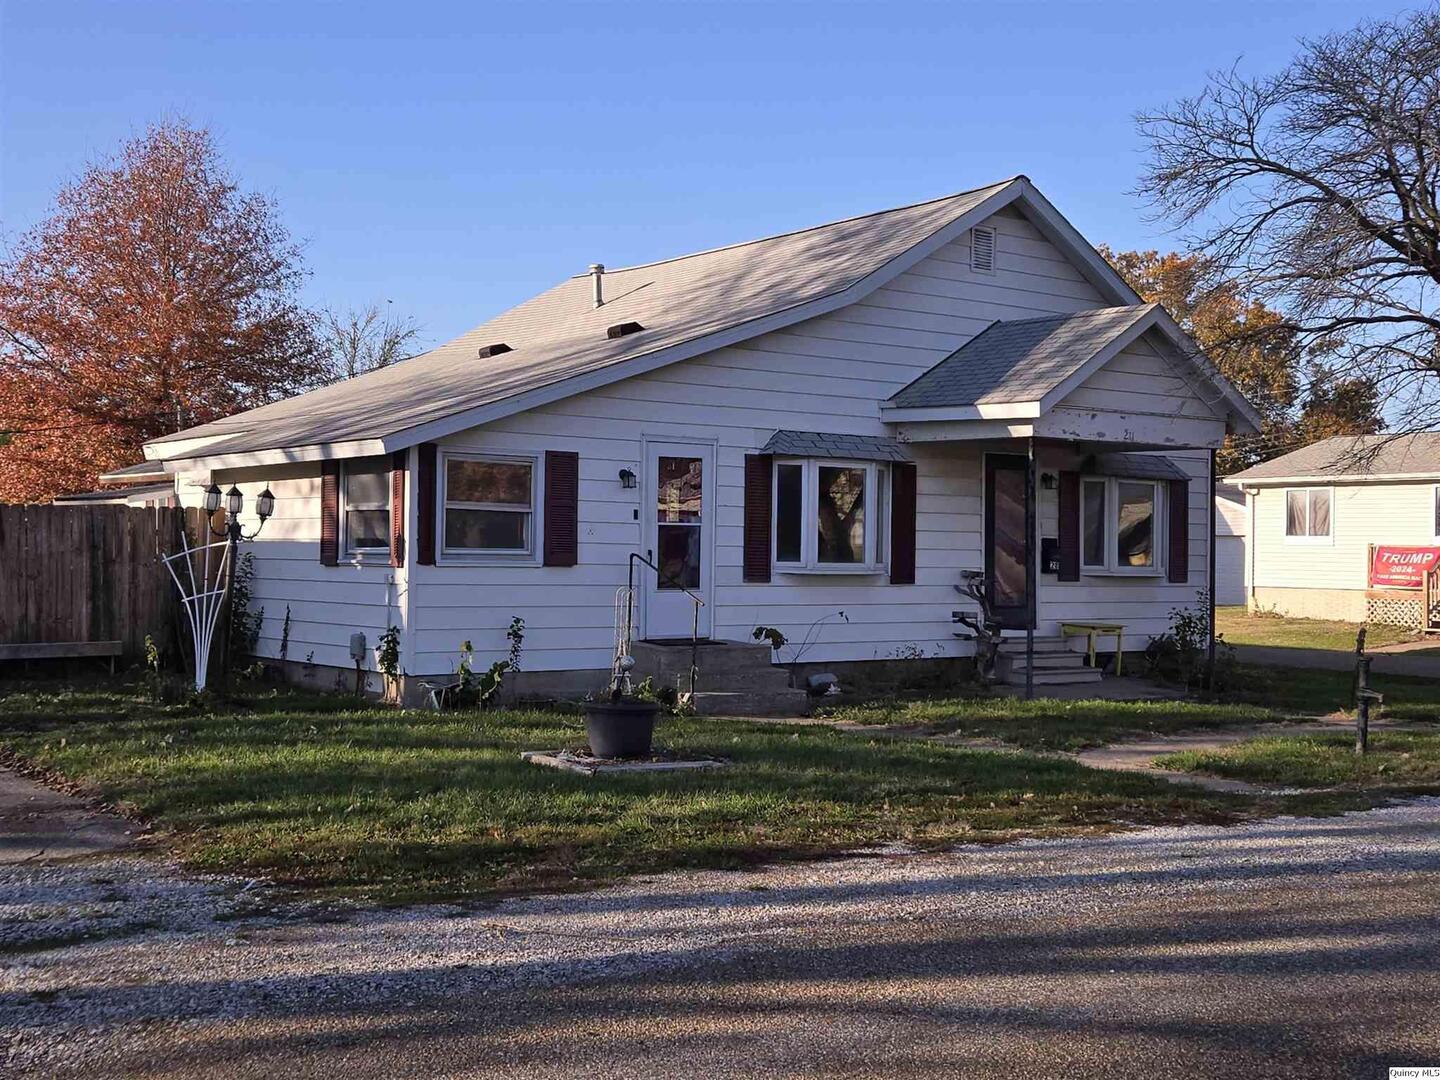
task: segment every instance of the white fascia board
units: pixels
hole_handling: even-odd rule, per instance
[[[1325,486],[1376,483],[1413,483],[1440,482],[1440,472],[1393,474],[1333,474],[1246,478],[1243,473],[1218,478],[1247,490],[1268,487],[1301,485],[1310,486]]]
[[[921,443],[966,442],[992,439],[1025,438],[1034,434],[1033,422],[998,420],[969,420],[965,421],[943,421],[898,425],[895,432],[897,440],[903,443]]]
[[[379,455],[388,452],[380,440],[359,440],[348,442],[281,448],[259,451],[209,455],[194,455],[181,458],[167,459],[167,465],[173,461],[177,468],[214,471],[323,460]]]
[[[431,441],[630,378],[649,373],[678,362],[739,343],[847,307],[875,291],[1024,194],[1023,180],[1011,181],[969,211],[922,240],[845,289],[739,325],[646,354],[639,355],[504,399],[402,430],[383,437],[386,451],[392,451]]]
[[[198,437],[161,440],[153,440],[142,445],[142,451],[146,460],[159,461],[186,457],[190,452],[229,438],[246,433],[240,430],[226,433]]]
[[[880,416],[885,423],[912,423],[1036,418],[1042,414],[1041,402],[1026,402],[983,403],[971,405],[912,408],[881,405]]]

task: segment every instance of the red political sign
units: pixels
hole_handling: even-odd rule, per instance
[[[1440,546],[1416,546],[1376,545],[1372,551],[1369,579],[1370,587],[1411,588],[1422,588],[1425,576],[1440,564]]]

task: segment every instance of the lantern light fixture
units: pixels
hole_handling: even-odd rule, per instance
[[[212,483],[205,490],[204,508],[208,514],[214,514],[220,507],[222,496],[220,488],[216,484]]]
[[[619,478],[623,489],[634,489],[637,485],[637,479],[636,474],[632,469],[626,468],[622,468],[619,472]]]
[[[257,499],[257,512],[258,516],[262,522],[269,518],[274,512],[275,500],[273,493],[267,488],[260,493]]]

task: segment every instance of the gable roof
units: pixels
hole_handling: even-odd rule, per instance
[[[749,242],[604,273],[605,305],[592,307],[589,274],[578,275],[428,353],[357,378],[152,441],[145,450],[151,458],[197,458],[220,466],[387,451],[443,436],[793,324],[855,302],[1003,207],[1022,199],[1037,228],[1074,257],[1082,273],[1117,303],[1136,303],[1139,298],[1025,177],[1016,178],[933,200]],[[622,322],[639,322],[643,331],[612,339],[606,329]],[[503,342],[510,351],[481,358],[483,348]]]
[[[1155,305],[1137,305],[1094,309],[1055,316],[995,322],[890,398],[888,405],[898,408],[932,408],[1004,402],[1033,402],[1041,399],[1110,343],[1136,324]]]
[[[997,321],[881,405],[882,419],[893,422],[978,418],[1037,417],[1059,403],[1083,381],[1140,337],[1154,331],[1172,347],[1180,360],[1216,389],[1219,398],[1206,404],[1225,406],[1222,415],[1238,418],[1237,431],[1258,431],[1263,421],[1246,399],[1229,383],[1158,303],[1138,303],[1022,320]]]
[[[1337,480],[1357,482],[1397,479],[1440,478],[1440,433],[1415,433],[1406,435],[1382,434],[1358,436],[1337,436],[1314,443],[1225,478],[1227,482],[1251,486],[1262,486],[1298,482],[1329,482]]]

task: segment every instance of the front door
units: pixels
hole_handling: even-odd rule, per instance
[[[646,496],[642,513],[648,517],[647,553],[659,572],[645,570],[645,637],[650,640],[689,639],[697,629],[696,606],[689,593],[706,600],[698,612],[698,636],[709,637],[710,629],[715,476],[713,447],[703,444],[647,442]]]
[[[1012,455],[987,454],[985,458],[984,531],[986,588],[993,615],[1004,629],[1025,629],[1029,617],[1028,591],[1030,583],[1026,565],[1026,458]]]

